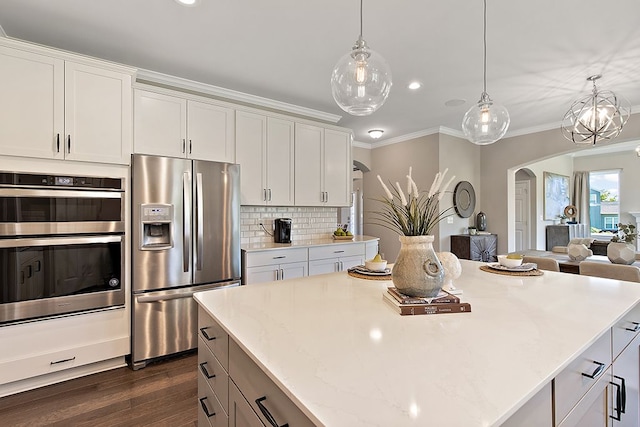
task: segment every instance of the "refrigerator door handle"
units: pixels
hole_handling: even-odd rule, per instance
[[[203,199],[203,184],[202,173],[197,173],[196,177],[196,206],[197,228],[195,237],[196,241],[196,251],[195,255],[196,261],[196,270],[202,270],[202,260],[204,256],[203,251],[203,247],[204,233],[203,229],[204,223],[204,216],[203,212],[204,208]]]
[[[178,299],[191,298],[196,291],[187,291],[187,292],[171,294],[170,295],[152,296],[139,296],[135,298],[138,303],[146,303],[159,302]]]
[[[190,209],[191,203],[191,199],[190,195],[191,191],[191,181],[189,172],[184,172],[183,175],[183,271],[188,272],[190,268],[189,262],[191,247],[191,226],[190,228],[191,216]]]

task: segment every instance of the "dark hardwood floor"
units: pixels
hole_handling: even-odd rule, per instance
[[[5,397],[0,399],[0,426],[6,427],[23,426],[90,426],[94,427],[131,426],[197,426],[197,354],[191,353],[151,364],[137,372],[126,367],[96,374]]]

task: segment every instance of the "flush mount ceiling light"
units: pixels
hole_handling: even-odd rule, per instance
[[[338,61],[333,70],[331,78],[332,93],[335,101],[343,110],[352,115],[359,116],[369,115],[381,107],[387,99],[392,83],[391,71],[385,59],[378,53],[370,49],[362,36],[362,6],[363,0],[360,0],[360,34],[351,51],[346,54]]]
[[[599,91],[596,86],[596,80],[600,79],[602,75],[594,75],[587,78],[593,85],[592,94],[574,102],[565,115],[562,124],[562,131],[565,138],[577,144],[594,144],[604,141],[608,141],[618,136],[630,116],[630,105],[625,99],[610,91]]]
[[[412,90],[416,90],[422,87],[422,85],[421,83],[417,81],[414,81],[409,83],[408,88]]]
[[[383,135],[384,131],[379,129],[371,129],[373,130],[369,130],[368,133],[372,139],[378,139]]]
[[[184,6],[190,6],[188,7],[196,6],[199,2],[201,0],[175,0],[176,2],[177,3]]]
[[[483,91],[477,104],[471,107],[466,113],[463,119],[462,125],[462,129],[467,139],[471,142],[478,145],[487,145],[495,142],[504,136],[510,124],[510,118],[508,112],[505,107],[492,101],[486,90],[486,25],[486,0],[484,0],[483,43]]]

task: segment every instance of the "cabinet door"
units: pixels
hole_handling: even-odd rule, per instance
[[[279,265],[271,265],[267,266],[252,267],[246,268],[245,284],[249,285],[250,284],[268,282],[277,280],[279,277]]]
[[[267,130],[266,171],[267,203],[272,205],[281,206],[294,206],[294,124],[292,121],[279,119],[271,117],[267,119]]]
[[[640,341],[640,335],[635,337],[627,348],[618,356],[613,365],[613,376],[612,383],[617,384],[612,387],[613,394],[612,411],[612,415],[617,417],[617,410],[620,403],[622,403],[625,410],[620,416],[620,420],[613,422],[613,426],[635,427],[640,426]],[[620,392],[624,391],[624,401],[620,402],[616,402],[616,392],[618,387],[621,387]]]
[[[323,129],[319,127],[303,124],[296,123],[295,128],[295,204],[298,206],[320,206],[324,205],[323,199],[322,174],[322,155]]]
[[[193,159],[226,162],[231,163],[235,162],[235,143],[234,110],[226,107],[213,104],[188,100],[187,105],[187,121],[188,157]]]
[[[299,278],[307,276],[307,270],[308,266],[307,262],[298,262],[296,263],[281,264],[280,267],[281,271],[281,275],[280,279],[283,280],[288,279]]]
[[[134,92],[134,152],[136,153],[177,157],[186,157],[186,99],[156,93],[137,89]]]
[[[95,161],[107,163],[126,164],[130,163],[132,114],[131,101],[132,93],[130,75],[76,63],[65,62],[65,138],[66,160]]]
[[[370,260],[374,258],[377,253],[379,252],[378,241],[376,240],[372,241],[366,242],[365,247],[365,260]]]
[[[345,271],[349,269],[350,268],[360,265],[364,265],[364,260],[363,256],[350,256],[352,257],[348,257],[340,258],[340,263],[341,271]]]
[[[325,259],[309,261],[309,276],[321,274],[331,273],[339,271],[339,264],[340,262],[338,258],[332,258],[328,259]]]
[[[64,61],[49,57],[0,46],[0,92],[2,99],[0,103],[0,115],[2,122],[0,129],[0,154],[46,158],[63,158],[62,144],[64,137]],[[57,140],[59,134],[60,148],[58,151]]]
[[[236,161],[241,167],[241,205],[264,205],[266,202],[265,166],[266,130],[266,116],[242,111],[236,111]]]
[[[326,204],[330,206],[350,206],[351,202],[352,185],[351,174],[352,169],[351,152],[351,135],[346,132],[337,131],[329,129],[324,129],[324,153],[323,157],[324,161],[324,189],[326,196]]]
[[[229,420],[229,427],[264,427],[264,425],[255,413],[244,397],[233,382],[229,382],[229,399],[230,403]]]

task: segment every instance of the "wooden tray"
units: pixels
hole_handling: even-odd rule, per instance
[[[336,240],[353,240],[354,238],[354,236],[340,236],[332,235],[333,239]]]

